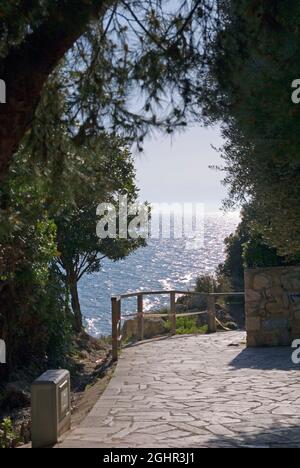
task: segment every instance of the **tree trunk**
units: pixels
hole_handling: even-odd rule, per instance
[[[82,332],[83,328],[83,323],[80,303],[79,298],[78,289],[78,285],[76,276],[75,272],[72,271],[69,275],[69,284],[71,299],[71,303],[72,309],[74,316],[74,323],[75,331],[78,333]]]
[[[11,50],[6,58],[0,61],[0,78],[6,82],[6,104],[0,104],[0,182],[7,172],[14,153],[16,152],[25,133],[29,129],[45,83],[51,73],[66,53],[84,32],[87,25],[94,16],[104,13],[110,2],[105,2],[101,0],[95,0],[87,2],[83,0],[79,1],[74,6],[74,0],[69,0],[62,2],[55,2],[55,6],[43,24],[32,33],[28,35],[25,41],[19,46]]]

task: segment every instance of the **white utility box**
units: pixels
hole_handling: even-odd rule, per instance
[[[31,390],[32,436],[32,448],[39,448],[51,446],[57,443],[59,436],[65,431],[70,429],[71,421],[70,386],[70,373],[66,370],[49,370],[43,374],[36,380],[32,383]]]

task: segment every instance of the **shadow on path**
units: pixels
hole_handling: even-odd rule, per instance
[[[266,429],[261,429],[261,431],[254,434],[241,434],[237,437],[233,437],[215,436],[211,439],[211,446],[218,448],[226,447],[231,448],[300,448],[300,427],[296,426],[290,427],[278,427],[274,426]]]
[[[278,347],[274,348],[249,348],[245,349],[230,362],[230,366],[236,369],[252,369],[271,370],[294,371],[300,370],[300,365],[297,366],[293,363],[291,358],[293,349],[289,347]]]

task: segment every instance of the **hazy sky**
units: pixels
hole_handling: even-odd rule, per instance
[[[196,127],[172,138],[165,136],[160,136],[155,139],[148,140],[145,145],[145,153],[136,157],[136,163],[138,184],[141,190],[140,195],[141,200],[146,200],[150,202],[165,202],[169,203],[192,202],[205,203],[207,211],[217,210],[226,194],[226,189],[220,184],[224,176],[221,172],[210,169],[208,165],[221,165],[222,161],[218,152],[213,149],[211,145],[218,147],[222,145],[219,128],[207,129]]]

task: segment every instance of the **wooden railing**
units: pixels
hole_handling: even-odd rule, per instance
[[[220,297],[235,296],[244,296],[244,292],[216,293],[212,293],[208,294],[189,291],[184,291],[173,290],[169,291],[162,291],[136,292],[123,294],[118,296],[114,296],[111,298],[112,308],[112,352],[113,360],[117,361],[122,342],[121,327],[122,319],[131,318],[138,318],[138,340],[141,341],[144,339],[144,317],[151,318],[168,317],[171,324],[171,334],[176,335],[176,318],[181,317],[194,316],[204,314],[208,314],[208,333],[214,333],[217,331],[216,312],[216,299]],[[207,298],[207,310],[205,311],[177,313],[176,308],[176,297],[177,295],[201,296]],[[144,312],[143,301],[144,296],[149,296],[153,295],[168,295],[170,299],[170,308],[168,314],[158,313]],[[127,314],[122,318],[121,309],[122,300],[137,297],[137,312],[133,314]]]

